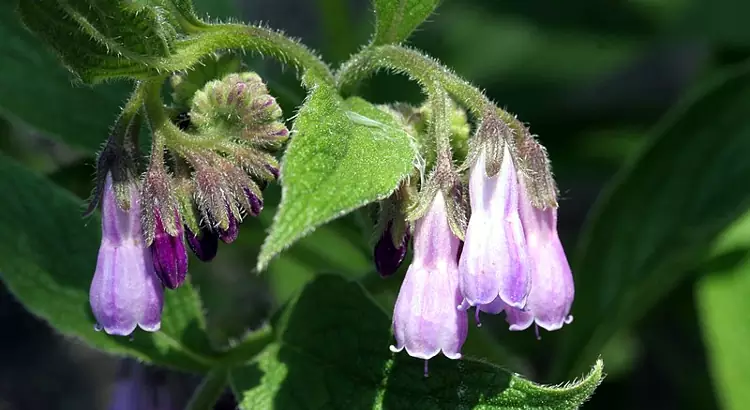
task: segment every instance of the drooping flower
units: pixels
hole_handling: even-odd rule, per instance
[[[164,286],[170,289],[175,289],[181,285],[185,280],[188,268],[187,254],[183,238],[183,227],[178,213],[175,214],[177,236],[173,236],[166,232],[164,228],[162,219],[157,209],[155,213],[155,229],[154,240],[150,246],[151,253],[153,258],[155,271]]]
[[[464,298],[461,304],[461,309],[489,304],[499,297],[502,302],[510,306],[521,308],[525,306],[532,284],[525,246],[524,232],[518,208],[519,192],[519,185],[510,151],[505,146],[499,173],[488,177],[486,170],[487,152],[483,149],[471,170],[469,191],[472,211],[466,232],[464,245],[459,262],[459,287]]]
[[[102,197],[102,241],[99,250],[96,269],[90,288],[90,304],[99,327],[109,334],[118,335],[130,335],[138,326],[147,331],[156,331],[160,329],[163,303],[163,288],[155,272],[151,253],[145,245],[142,234],[140,214],[140,203],[138,191],[134,186],[130,188],[130,209],[126,211],[118,207],[113,187],[112,176],[107,175]]]
[[[523,310],[510,307],[505,308],[510,330],[522,330],[527,328],[533,323],[549,331],[560,329],[563,325],[571,322],[573,318],[569,314],[574,297],[574,284],[571,270],[557,232],[557,208],[551,207],[542,210],[533,206],[522,185],[520,200],[520,212],[530,261],[532,285],[527,304]]]
[[[456,260],[460,240],[452,233],[448,223],[445,200],[442,193],[438,192],[425,216],[416,222],[414,237],[414,256],[399,293],[394,310],[393,323],[396,345],[390,347],[394,353],[405,349],[410,356],[427,360],[441,352],[450,359],[457,359],[461,357],[460,351],[467,334],[467,320],[466,313],[455,308],[461,299],[458,287],[458,272]]]
[[[394,236],[392,228],[393,223],[389,222],[386,228],[374,248],[373,254],[373,258],[375,262],[377,272],[383,277],[388,277],[394,274],[401,265],[406,255],[408,244],[410,240],[410,235],[407,228],[403,235],[398,239],[394,240]]]

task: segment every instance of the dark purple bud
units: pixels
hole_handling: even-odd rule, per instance
[[[198,236],[189,230],[186,226],[185,231],[185,236],[189,246],[198,259],[204,262],[209,262],[216,256],[218,248],[218,237],[215,232],[207,228],[203,228]]]
[[[155,270],[161,281],[164,286],[170,289],[175,289],[181,285],[185,280],[188,266],[187,255],[183,239],[182,228],[182,224],[178,214],[176,216],[178,236],[172,236],[165,231],[162,219],[158,211],[155,211],[155,231],[154,240],[150,247]]]
[[[407,246],[410,239],[410,234],[406,232],[398,245],[394,244],[392,231],[391,230],[392,224],[389,222],[388,226],[374,248],[374,259],[378,273],[384,278],[392,275],[397,271],[404,259],[407,251]]]
[[[239,225],[238,221],[231,209],[228,213],[228,227],[226,230],[219,228],[219,237],[224,243],[229,244],[233,242],[237,239],[239,232]]]
[[[252,192],[249,188],[244,188],[244,191],[249,203],[251,208],[248,211],[250,215],[255,216],[259,215],[263,208],[263,200]]]

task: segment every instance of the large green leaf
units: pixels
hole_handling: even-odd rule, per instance
[[[242,409],[407,409],[411,410],[451,408],[478,409],[576,409],[591,395],[602,378],[601,362],[582,380],[558,388],[537,385],[488,363],[466,359],[454,361],[441,357],[429,360],[429,378],[424,378],[424,361],[411,358],[404,353],[392,354],[387,347],[392,341],[389,316],[379,309],[360,286],[332,274],[319,277],[288,305],[274,324],[279,341],[268,346],[256,359],[244,366],[233,369],[229,378]]]
[[[259,269],[264,268],[273,257],[299,239],[324,223],[369,203],[387,196],[395,190],[401,180],[407,176],[412,169],[415,156],[414,144],[411,136],[407,134],[391,115],[358,98],[344,102],[334,88],[321,83],[314,88],[300,111],[294,124],[295,130],[281,165],[282,200],[269,234],[261,250],[258,262]]]
[[[703,339],[706,345],[715,388],[723,409],[735,410],[744,409],[750,401],[750,392],[747,387],[750,383],[750,352],[747,348],[747,342],[750,338],[750,323],[747,319],[747,313],[750,309],[750,269],[750,212],[723,234],[717,243],[712,256],[702,268],[706,275],[702,277],[696,286],[696,294],[703,333]]]
[[[374,5],[376,17],[376,28],[375,35],[373,39],[373,45],[379,45],[395,43],[399,43],[407,39],[412,32],[433,12],[438,5],[439,0],[374,0]]]
[[[99,149],[116,117],[120,106],[127,96],[127,86],[123,84],[108,84],[93,88],[71,83],[71,77],[50,49],[24,28],[15,12],[13,1],[2,1],[0,5],[0,54],[3,60],[0,69],[0,110],[27,123],[37,129],[53,136],[58,136],[71,146],[92,153]]]
[[[28,310],[46,321],[63,334],[76,337],[97,348],[115,354],[126,354],[147,361],[172,367],[195,371],[206,370],[213,362],[212,353],[205,334],[199,299],[189,283],[166,295],[161,331],[156,333],[136,332],[132,341],[127,338],[110,336],[94,330],[95,321],[90,311],[88,297],[89,287],[95,267],[100,235],[99,221],[94,218],[85,221],[81,219],[82,202],[42,177],[33,174],[6,158],[0,156],[0,189],[4,197],[0,222],[0,276],[9,289]]]
[[[571,374],[581,369],[586,361],[596,357],[617,330],[634,322],[683,278],[685,273],[698,267],[709,250],[706,246],[750,205],[750,190],[740,188],[750,180],[750,124],[746,115],[750,107],[750,77],[748,65],[743,65],[726,72],[668,115],[656,132],[651,143],[627,169],[623,170],[600,200],[589,222],[573,265],[578,294],[574,306],[575,322],[565,330],[555,375]]]
[[[92,154],[100,148],[117,116],[120,107],[126,100],[129,86],[125,83],[103,84],[92,88],[72,81],[72,76],[66,71],[61,62],[48,47],[24,27],[15,11],[16,1],[1,1],[0,6],[0,55],[4,56],[0,69],[0,112],[16,118],[53,137],[59,138],[70,146]],[[196,8],[199,16],[208,15],[212,20],[218,17],[224,19],[231,17],[236,13],[236,9],[230,0],[196,0]]]

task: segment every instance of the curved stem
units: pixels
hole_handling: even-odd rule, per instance
[[[148,122],[152,132],[152,150],[151,154],[152,162],[159,159],[163,160],[163,151],[164,147],[168,147],[173,148],[177,151],[186,147],[214,149],[218,138],[187,134],[178,128],[169,118],[166,112],[161,96],[161,87],[165,77],[159,77],[158,79],[148,80],[143,82],[144,92],[145,96],[144,101]]]
[[[526,129],[512,114],[498,107],[481,91],[432,58],[424,55],[415,50],[396,45],[386,45],[365,49],[353,57],[339,69],[336,76],[339,89],[345,89],[354,85],[381,69],[387,69],[408,75],[412,79],[420,84],[423,88],[427,89],[432,78],[437,79],[449,94],[471,111],[477,118],[483,118],[488,111],[494,110],[501,119],[508,124],[517,137],[523,137],[526,133]]]
[[[228,373],[226,369],[215,369],[208,373],[201,383],[196,389],[186,407],[186,410],[212,410],[226,387],[228,380]]]
[[[451,135],[450,124],[450,103],[449,98],[446,92],[439,82],[434,81],[425,84],[432,113],[429,126],[429,134],[435,139],[437,152],[436,159],[436,169],[438,173],[448,175],[452,173],[452,153],[450,139]]]
[[[234,24],[218,24],[206,27],[198,34],[189,38],[176,42],[176,54],[159,62],[158,66],[161,70],[172,72],[188,69],[197,63],[202,57],[218,50],[227,49],[241,49],[245,51],[252,51],[278,59],[282,63],[294,66],[299,72],[309,73],[319,80],[334,85],[334,78],[328,66],[315,54],[305,46],[279,32],[263,27]]]

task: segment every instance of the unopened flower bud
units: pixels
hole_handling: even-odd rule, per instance
[[[248,188],[243,188],[246,197],[249,204],[249,209],[246,210],[250,215],[255,216],[259,215],[263,208],[263,202],[262,198],[255,194],[252,190]]]
[[[211,261],[216,256],[218,248],[218,235],[213,230],[206,228],[202,228],[198,234],[194,234],[189,228],[185,228],[185,237],[189,246],[198,259],[204,262]]]
[[[219,237],[224,243],[229,244],[233,242],[238,238],[239,232],[239,222],[234,213],[230,209],[228,212],[228,226],[226,229],[220,228],[218,229]]]
[[[166,288],[175,289],[181,285],[185,280],[188,268],[187,254],[183,239],[183,226],[181,221],[179,215],[175,215],[177,236],[173,236],[166,232],[164,228],[162,218],[157,210],[155,213],[155,231],[154,240],[150,246],[151,253],[153,258],[155,271]]]
[[[394,238],[393,222],[390,221],[374,248],[373,256],[378,273],[383,277],[388,277],[394,274],[401,265],[406,255],[410,236],[408,229],[404,229],[402,234]]]

